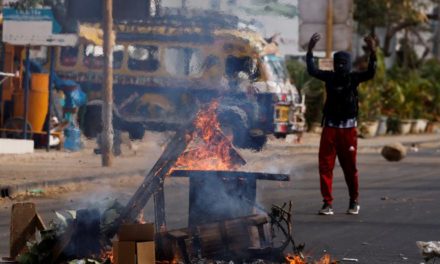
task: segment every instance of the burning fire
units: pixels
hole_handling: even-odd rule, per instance
[[[111,263],[114,263],[113,251],[111,250],[107,251],[103,250],[100,256],[100,259],[103,260],[107,260]]]
[[[308,264],[301,256],[297,255],[290,255],[290,254],[285,257],[286,259],[286,263],[291,264]],[[330,255],[326,254],[320,260],[316,262],[313,263],[316,264],[332,264],[337,262],[333,261],[332,262]]]
[[[193,140],[188,146],[184,153],[180,156],[175,165],[175,169],[200,170],[231,170],[236,168],[236,165],[232,161],[231,152],[232,146],[231,142],[222,132],[219,121],[218,122],[216,111],[219,105],[218,101],[213,101],[208,107],[199,111],[194,122],[195,130],[191,136]]]
[[[141,224],[145,224],[146,222],[144,216],[144,210],[142,209],[139,214],[137,218],[137,222]]]

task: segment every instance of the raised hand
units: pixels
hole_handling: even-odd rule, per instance
[[[369,51],[374,53],[376,52],[377,42],[377,37],[372,34],[369,35],[364,38],[364,40],[365,42]]]
[[[321,36],[319,33],[314,33],[311,38],[308,45],[308,51],[311,52],[312,52],[317,42],[320,40]]]

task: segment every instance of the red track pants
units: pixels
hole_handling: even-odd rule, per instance
[[[335,164],[336,155],[344,173],[345,179],[349,192],[350,200],[354,201],[358,201],[358,171],[356,166],[357,144],[357,133],[356,128],[340,128],[324,127],[321,137],[319,153],[319,167],[321,192],[324,203],[332,204],[333,198],[332,193],[333,171]]]

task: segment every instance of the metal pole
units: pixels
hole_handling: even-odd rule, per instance
[[[47,115],[46,124],[47,140],[46,151],[49,152],[50,150],[50,143],[51,131],[50,133],[51,128],[50,124],[51,120],[51,115],[52,97],[52,93],[54,82],[55,71],[54,70],[54,63],[55,51],[54,53],[55,48],[53,47],[49,47],[50,53],[50,71],[49,82],[48,93],[49,91],[48,98],[48,111]]]
[[[440,60],[440,19],[440,0],[438,0],[437,3],[437,7],[436,12],[437,18],[435,30],[434,35],[433,49],[434,57],[438,60]]]
[[[30,75],[30,48],[28,45],[26,48],[25,73],[24,86],[24,111],[23,138],[27,140],[27,135],[28,129],[27,125],[28,121],[28,111],[29,95]]]
[[[3,83],[0,83],[0,129],[3,125],[4,111],[3,92]],[[5,50],[6,48],[4,44],[3,45],[1,51],[1,58],[5,58]],[[4,66],[4,62],[0,67],[1,71],[3,72],[5,71]],[[2,82],[8,77],[4,76],[3,78],[5,78]]]
[[[104,80],[103,95],[102,118],[102,166],[107,167],[112,166],[113,159],[113,155],[112,151],[113,147],[113,133],[112,120],[113,98],[113,45],[111,36],[112,36],[113,23],[112,8],[113,0],[104,0],[104,19],[103,23],[104,35]]]
[[[333,0],[328,0],[327,12],[327,16],[326,35],[326,58],[331,58],[331,54],[333,49]]]

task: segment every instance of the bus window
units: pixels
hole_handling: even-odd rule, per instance
[[[78,47],[62,47],[60,53],[60,64],[63,66],[71,67],[76,65],[76,64],[78,60],[78,54],[79,50]]]
[[[84,53],[84,57],[83,62],[85,66],[91,69],[102,69],[104,65],[104,58],[103,47],[90,44],[85,47]],[[123,60],[124,52],[124,46],[122,45],[115,45],[113,49],[113,69],[117,69],[121,68]]]
[[[243,57],[236,57],[231,55],[229,56],[228,56],[226,60],[226,64],[225,73],[228,78],[229,79],[233,79],[237,78],[238,74],[242,73],[246,74],[248,78],[252,80],[256,80],[260,77],[260,73],[258,69],[257,62],[250,57],[247,56]]]
[[[287,67],[286,69],[284,58],[278,57],[274,55],[267,55],[262,59],[264,59],[264,63],[263,64],[266,70],[268,77],[268,79],[272,81],[283,82],[287,80],[288,78]]]
[[[124,56],[124,46],[122,45],[115,45],[113,49],[113,68],[116,69],[120,69],[122,65]]]
[[[129,54],[128,63],[128,68],[131,70],[144,71],[149,72],[153,72],[159,69],[160,64],[159,63],[159,56],[158,47],[153,46],[128,45],[128,56]]]
[[[183,77],[184,76],[195,76],[200,75],[202,69],[202,65],[204,60],[203,55],[200,50],[196,49],[176,47],[171,48],[167,48],[165,51],[165,67],[168,73],[172,75]]]

